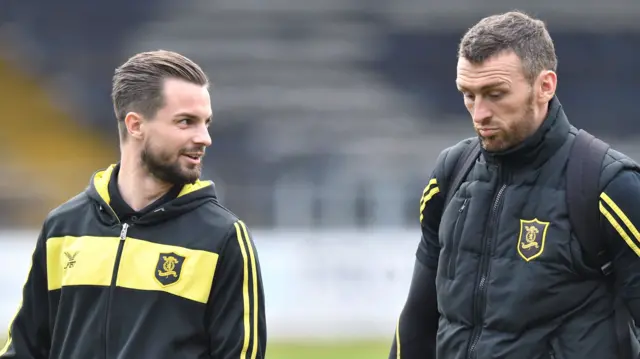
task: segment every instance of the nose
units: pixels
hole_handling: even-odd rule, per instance
[[[472,118],[474,123],[479,124],[486,122],[486,120],[490,119],[492,115],[492,112],[487,104],[478,97],[475,102],[471,108],[471,112]]]
[[[212,144],[212,140],[209,131],[208,127],[205,125],[203,125],[198,127],[197,133],[193,140],[194,143],[200,146],[208,147]]]

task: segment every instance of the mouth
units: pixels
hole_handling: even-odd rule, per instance
[[[188,161],[192,163],[197,164],[201,163],[202,158],[204,155],[204,153],[184,153],[183,152],[182,157],[185,157]]]
[[[478,130],[479,134],[483,137],[489,137],[493,136],[497,134],[499,130],[498,128],[479,128]]]

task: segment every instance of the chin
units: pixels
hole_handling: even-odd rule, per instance
[[[481,139],[482,146],[486,151],[491,152],[500,152],[505,150],[509,148],[511,146],[508,146],[505,142],[495,139],[483,139],[485,138]]]

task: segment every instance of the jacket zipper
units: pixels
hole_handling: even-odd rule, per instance
[[[112,279],[110,285],[108,294],[108,298],[105,315],[104,347],[105,355],[105,359],[109,359],[108,348],[109,338],[108,336],[110,324],[110,312],[114,289],[116,284],[119,265],[121,258],[124,245],[129,227],[130,224],[124,223],[121,230],[120,235],[118,247],[112,275]]]
[[[479,280],[476,286],[476,294],[474,298],[474,307],[473,307],[475,322],[470,344],[468,348],[468,353],[467,358],[472,359],[475,357],[476,346],[481,336],[484,313],[486,303],[487,279],[490,267],[490,254],[492,246],[492,238],[495,234],[499,218],[498,214],[506,185],[503,180],[501,170],[499,174],[501,181],[501,185],[494,199],[490,216],[490,220],[487,224],[487,228],[485,232],[484,242],[484,246],[481,258]]]
[[[449,263],[448,271],[447,271],[449,278],[454,278],[456,264],[456,260],[459,244],[460,246],[460,239],[458,238],[459,226],[464,225],[464,222],[461,220],[466,207],[469,200],[470,199],[466,198],[463,203],[458,212],[458,215],[455,222],[454,227],[453,240]]]

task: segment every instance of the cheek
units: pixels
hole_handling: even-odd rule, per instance
[[[507,102],[500,104],[497,109],[496,115],[505,126],[510,128],[517,127],[519,123],[527,112],[527,106],[518,102]]]
[[[145,146],[146,150],[152,154],[157,158],[167,161],[177,159],[178,157],[179,150],[173,147],[168,145],[166,141],[160,141],[154,140],[156,141],[148,141]]]

